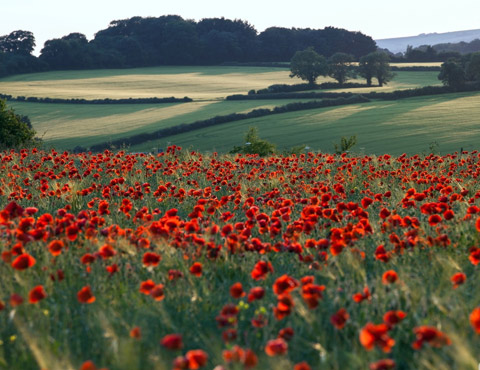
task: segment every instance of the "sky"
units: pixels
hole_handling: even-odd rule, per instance
[[[38,55],[46,40],[61,37],[73,32],[84,33],[90,41],[96,32],[107,27],[112,20],[126,19],[134,16],[153,17],[172,14],[179,15],[186,19],[199,20],[203,18],[221,17],[246,20],[260,32],[271,26],[321,29],[328,26],[343,28],[352,31],[360,31],[376,39],[417,35],[422,33],[445,32],[475,29],[480,29],[480,0],[474,0],[362,0],[242,0],[238,1],[226,0],[43,0],[0,0],[0,36],[8,34],[16,29],[34,32],[37,46],[34,53]]]

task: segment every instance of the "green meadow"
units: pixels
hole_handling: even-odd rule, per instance
[[[195,100],[191,103],[103,105],[88,105],[10,102],[17,113],[29,116],[35,129],[46,145],[64,150],[79,146],[88,147],[92,145],[138,134],[152,132],[164,128],[233,113],[245,113],[258,108],[272,108],[290,103],[296,100],[224,101],[226,95],[247,93],[251,89],[259,90],[273,84],[294,84],[302,81],[289,77],[289,71],[283,68],[210,66],[206,67],[160,67],[116,70],[64,71],[19,75],[0,80],[0,92],[15,96],[63,98],[105,99],[160,97],[189,97]],[[480,116],[480,104],[477,94],[452,94],[384,102],[377,102],[280,114],[230,123],[164,138],[152,137],[151,141],[131,147],[131,151],[148,151],[172,143],[197,149],[225,152],[242,143],[243,136],[250,126],[257,126],[262,137],[273,142],[281,149],[296,145],[305,144],[315,150],[329,151],[342,136],[357,135],[358,143],[355,149],[370,153],[388,152],[393,153],[428,151],[432,144],[441,152],[472,148],[472,139],[477,133],[473,118]],[[435,71],[417,72],[399,71],[388,85],[381,87],[329,90],[354,92],[389,91],[441,84]],[[329,78],[322,78],[317,82],[334,81]]]
[[[391,153],[389,154],[418,153],[436,151],[443,153],[458,151],[462,148],[466,150],[473,150],[478,147],[474,144],[480,142],[480,125],[477,117],[480,117],[480,93],[463,93],[405,99],[394,101],[380,101],[329,108],[317,109],[273,115],[265,117],[234,122],[155,140],[131,148],[132,151],[146,151],[153,147],[165,147],[168,142],[178,145],[199,150],[227,152],[235,145],[242,145],[244,135],[250,126],[257,126],[260,137],[276,144],[278,149],[286,149],[293,146],[305,144],[315,151],[333,152],[333,143],[338,143],[342,136],[357,135],[356,152],[372,154]]]

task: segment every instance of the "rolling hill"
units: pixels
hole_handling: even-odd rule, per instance
[[[379,48],[390,50],[393,53],[405,52],[408,45],[415,47],[423,45],[432,45],[444,43],[448,43],[469,42],[480,38],[480,29],[473,30],[470,30],[442,33],[434,33],[422,34],[415,36],[381,39],[375,40]]]

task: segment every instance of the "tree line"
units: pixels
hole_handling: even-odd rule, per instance
[[[442,64],[440,73],[438,79],[442,81],[444,85],[448,86],[454,90],[459,90],[470,84],[480,84],[480,51],[462,56],[458,58],[452,58]]]
[[[291,73],[289,77],[298,77],[306,81],[311,85],[315,85],[316,79],[320,76],[329,76],[337,80],[339,86],[345,85],[346,81],[351,78],[355,78],[358,74],[366,79],[366,85],[371,87],[373,78],[376,78],[380,87],[387,83],[392,79],[394,75],[391,71],[389,61],[389,55],[383,52],[376,51],[360,57],[358,66],[354,64],[355,59],[354,55],[341,52],[337,52],[327,59],[326,57],[317,53],[314,49],[310,47],[305,50],[296,52],[291,61],[290,66]]]
[[[357,59],[377,49],[376,43],[371,37],[359,32],[353,32],[338,28],[310,29],[271,27],[260,33],[246,21],[221,18],[208,18],[198,21],[190,20],[174,15],[157,17],[137,17],[112,21],[106,29],[98,31],[90,42],[82,33],[72,33],[60,38],[48,40],[44,45],[38,58],[31,55],[35,45],[35,38],[31,32],[19,30],[0,37],[0,76],[19,73],[48,70],[142,67],[164,65],[211,65],[232,62],[288,62],[297,51],[312,47],[318,53],[329,57],[338,52],[350,53]]]

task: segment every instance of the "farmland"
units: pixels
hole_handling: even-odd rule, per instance
[[[289,103],[296,100],[242,101],[231,102],[222,100],[228,95],[245,93],[252,89],[261,89],[273,84],[292,83],[288,70],[280,68],[252,67],[160,67],[122,70],[67,71],[51,72],[14,76],[0,80],[0,92],[16,96],[42,97],[69,99],[106,99],[161,97],[189,97],[194,99],[194,103],[143,105],[86,105],[15,102],[9,103],[18,113],[27,115],[31,118],[34,128],[47,145],[60,149],[71,149],[77,146],[87,147],[94,144],[182,124],[186,124],[220,115],[250,111],[257,108],[271,108]],[[399,71],[391,83],[383,87],[330,90],[335,92],[344,91],[361,92],[398,90],[438,84],[437,72],[411,72]],[[177,139],[184,143],[190,140],[195,148],[212,148],[210,140],[199,142],[197,132],[193,132],[191,137],[183,135]],[[131,149],[149,151],[153,148],[164,147],[173,140],[167,138],[159,142],[147,143]],[[227,137],[225,143],[238,143],[242,136],[245,124],[235,125],[235,136]],[[332,141],[338,140],[337,134],[325,138],[317,147],[323,150],[330,150]],[[271,126],[278,120],[283,123],[289,115],[271,116],[261,122]],[[306,142],[302,135],[310,137],[310,133],[301,133],[293,144],[302,144]],[[215,142],[215,148],[222,151],[231,149],[225,144]],[[273,137],[267,137],[283,148],[283,142],[274,136],[282,133],[277,131]],[[412,149],[421,150],[425,148],[417,146]],[[319,83],[332,80],[323,78]]]
[[[131,147],[136,151],[146,151],[153,147],[165,147],[167,141],[199,150],[227,152],[234,146],[243,144],[243,138],[249,127],[258,126],[260,137],[276,144],[281,151],[295,145],[307,145],[313,150],[328,152],[333,150],[333,143],[337,143],[342,136],[357,135],[358,143],[354,150],[358,152],[379,154],[384,153],[396,154],[438,151],[445,153],[458,151],[462,148],[472,150],[477,147],[475,143],[480,139],[480,129],[475,118],[480,115],[480,93],[465,93],[404,99],[395,101],[372,102],[360,104],[287,113],[223,124],[219,126],[196,130],[188,133],[170,136],[164,140],[159,139]]]
[[[299,156],[248,157],[200,154],[173,146],[157,156],[119,152],[68,154],[34,149],[0,153],[0,235],[2,287],[0,293],[0,367],[10,369],[185,369],[214,368],[279,369],[476,369],[480,350],[480,299],[477,287],[480,260],[479,153],[470,151],[453,155],[352,156],[310,153]]]

